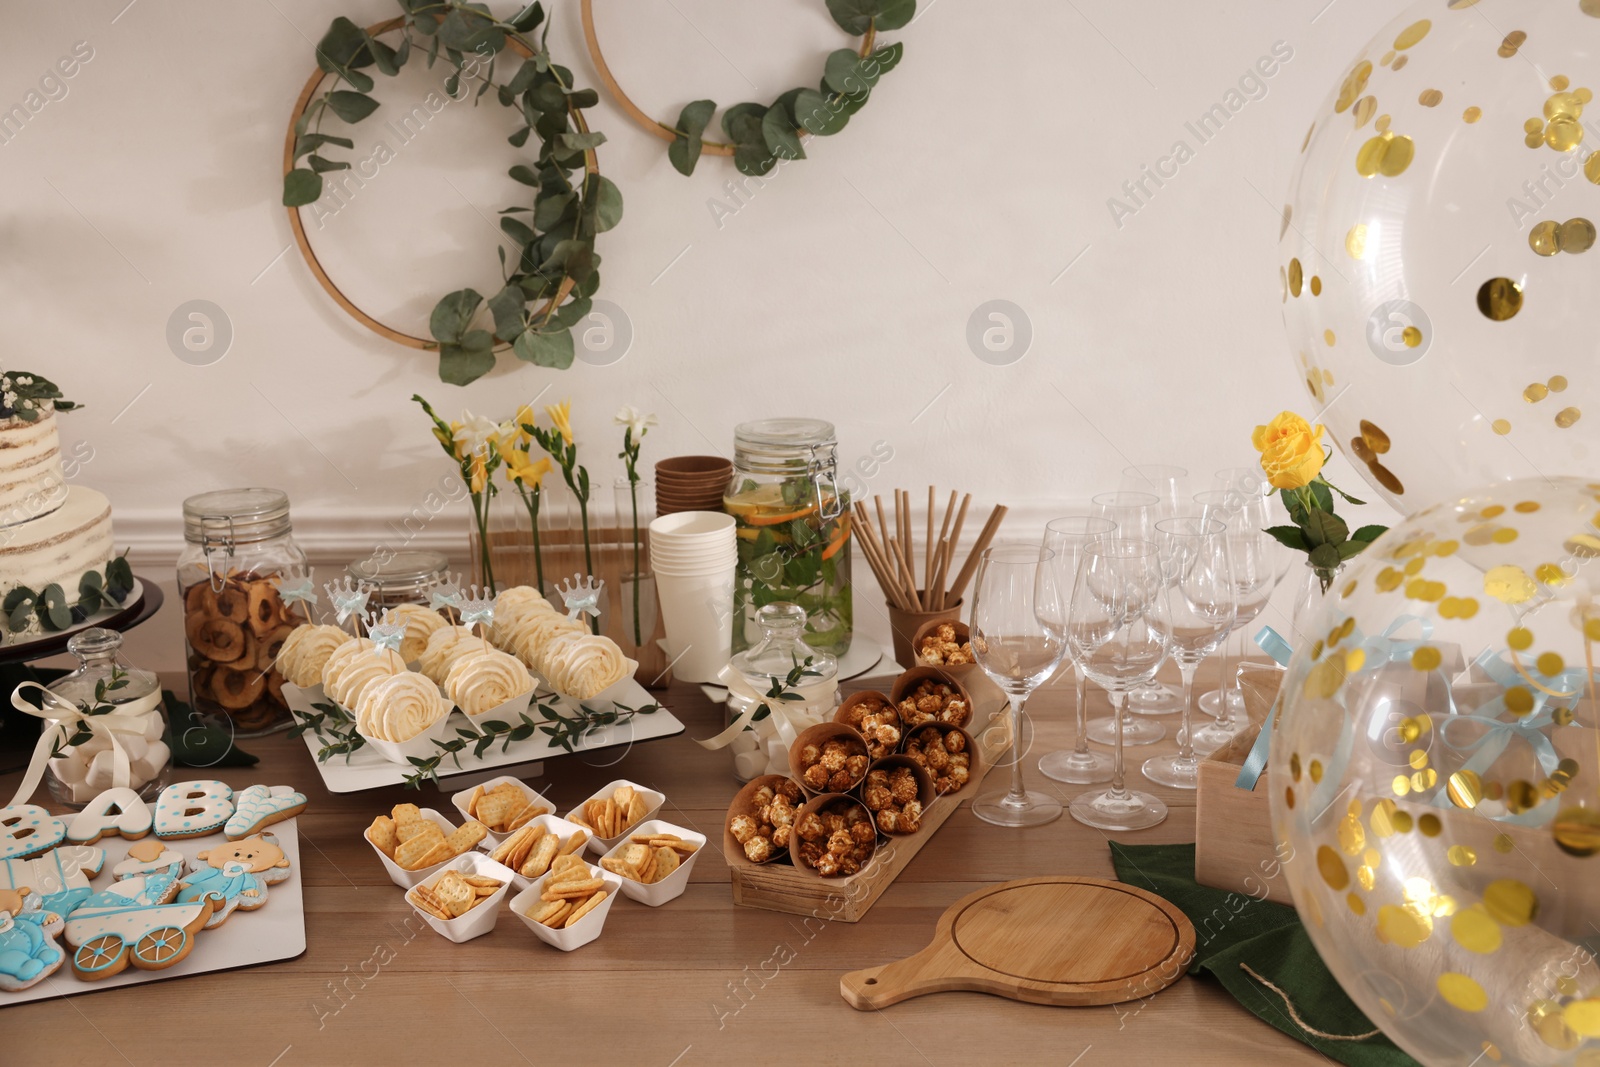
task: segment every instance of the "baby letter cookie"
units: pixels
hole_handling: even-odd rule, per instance
[[[205,780],[171,784],[166,787],[157,799],[154,817],[155,834],[160,838],[170,839],[205,836],[222,828],[234,812],[232,788],[219,781]]]
[[[307,796],[295,790],[274,797],[272,787],[258,784],[246,787],[235,798],[235,814],[226,822],[225,831],[229,840],[238,840],[258,833],[269,825],[297,816],[307,805]]]
[[[67,824],[65,820],[55,817],[43,808],[29,804],[0,807],[0,859],[22,858],[42,852],[59,844],[66,838]]]
[[[94,798],[69,822],[67,836],[73,843],[90,844],[109,834],[117,834],[128,839],[142,838],[150,832],[154,819],[149,808],[133,789],[124,787],[108,789]]]
[[[214,911],[205,927],[212,928],[221,925],[234,910],[254,910],[266,904],[269,886],[290,877],[290,863],[271,833],[216,846],[199,854],[194,873],[184,878],[177,899],[181,902],[212,900]]]

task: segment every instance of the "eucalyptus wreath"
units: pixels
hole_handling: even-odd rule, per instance
[[[439,300],[429,319],[442,381],[464,386],[494,368],[496,351],[509,347],[520,360],[564,370],[574,359],[572,328],[587,316],[600,280],[594,237],[616,226],[623,215],[623,197],[615,184],[600,175],[594,149],[605,141],[605,134],[589,130],[581,111],[599,102],[595,90],[576,88],[572,71],[553,62],[547,46],[549,28],[541,3],[533,2],[507,21],[495,18],[486,5],[455,0],[398,0],[404,16],[368,30],[336,17],[315,50],[318,68],[332,79],[327,88],[308,103],[295,121],[292,164],[284,176],[283,204],[291,209],[313,203],[322,195],[324,173],[351,168],[350,162],[333,158],[331,148],[353,149],[353,140],[320,130],[328,114],[355,125],[379,109],[368,68],[392,77],[419,53],[430,68],[441,59],[452,68],[444,89],[455,100],[476,81],[475,103],[488,94],[517,116],[518,127],[506,140],[519,150],[536,138],[537,156],[510,168],[509,177],[535,191],[531,203],[501,210],[500,227],[519,250],[513,261],[498,248],[505,285],[487,300],[471,287],[454,291]],[[508,48],[522,58],[509,78],[494,80]],[[493,330],[472,326],[485,303],[493,324]],[[396,48],[378,38],[394,29],[403,34]]]
[[[916,0],[825,0],[831,17],[846,32],[863,39],[859,49],[841,48],[828,55],[819,89],[801,87],[784,92],[770,106],[746,101],[725,110],[720,123],[729,143],[737,170],[757,177],[769,173],[780,159],[806,158],[799,135],[829,136],[840,132],[865,104],[882,75],[894,69],[904,55],[901,42],[874,49],[877,31],[898,29],[909,23],[916,13]],[[692,174],[704,148],[703,135],[718,107],[713,100],[701,99],[684,106],[674,127],[667,127],[675,137],[667,152],[673,165],[682,175]]]

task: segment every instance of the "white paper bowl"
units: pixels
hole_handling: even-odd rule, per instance
[[[630,786],[646,799],[646,811],[636,825],[641,825],[654,818],[666,799],[665,794],[628,780],[615,780],[590,796],[566,814],[565,818],[587,830],[591,836],[587,848],[597,856],[602,856],[635,831],[631,826],[619,834],[608,839],[597,836],[594,830],[587,827],[584,820],[584,805],[590,800],[610,798],[616,789],[623,786]]]
[[[491,932],[496,924],[500,905],[512,887],[512,871],[481,853],[467,852],[442,865],[419,885],[430,887],[440,879],[446,871],[452,870],[495,878],[503,883],[495,892],[478,903],[463,915],[449,920],[442,920],[420,908],[412,899],[413,888],[407,890],[406,898],[418,915],[438,933],[453,942],[462,943]]]
[[[292,710],[308,714],[313,712],[312,704],[328,702],[324,688],[320,682],[308,687],[301,687],[285,681],[281,689],[286,702]]]
[[[553,702],[574,714],[579,713],[584,705],[602,709],[609,705],[616,705],[621,698],[635,699],[638,689],[635,679],[639,664],[636,660],[624,657],[625,671],[616,681],[590,698],[583,700],[555,691]]]
[[[433,874],[442,870],[451,861],[447,860],[415,871],[405,870],[373,844],[364,827],[363,835],[383,864],[394,884],[408,890]],[[422,817],[438,826],[447,838],[458,828],[438,812],[430,808],[422,808],[421,813]]]
[[[595,940],[600,936],[609,911],[621,891],[621,879],[600,868],[584,863],[592,877],[601,877],[606,897],[596,908],[581,919],[576,926],[569,928],[550,928],[532,918],[529,913],[544,903],[540,898],[549,874],[542,876],[511,900],[511,912],[542,941],[562,951],[572,951]]]
[[[474,716],[467,714],[463,709],[457,708],[468,722],[469,726],[481,735],[480,723],[491,721],[502,721],[516,725],[520,720],[520,716],[531,708],[536,696],[539,680],[535,677],[535,687],[524,693]],[[446,701],[451,700],[446,693]]]
[[[501,776],[481,783],[486,793],[505,783],[509,783],[517,787],[532,804],[547,809],[546,815],[553,815],[557,807],[552,802],[517,778],[510,776]],[[452,794],[451,801],[463,820],[479,821],[467,811],[466,805],[477,786]],[[487,834],[477,847],[484,852],[491,851],[509,837],[510,833],[497,833],[486,826]]]
[[[655,883],[645,884],[619,874],[622,892],[632,899],[651,907],[657,907],[681,896],[689,883],[689,873],[707,842],[706,836],[665,821],[652,819],[644,821],[624,835],[606,855],[615,858],[632,842],[632,837],[651,833],[672,834],[696,845],[696,850],[687,856],[680,856],[679,866],[667,878]]]
[[[357,727],[356,731],[374,751],[390,762],[409,767],[409,757],[425,758],[440,754],[441,749],[433,742],[451,740],[456,728],[452,722],[454,713],[450,712],[423,732],[404,742],[395,742],[377,738],[363,732]]]

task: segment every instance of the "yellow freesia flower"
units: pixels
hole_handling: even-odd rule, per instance
[[[469,484],[470,492],[476,495],[483,492],[487,483],[487,470],[486,453],[481,451],[472,455],[470,459],[470,479]]]
[[[525,443],[532,438],[522,427],[534,425],[537,421],[537,414],[530,404],[523,404],[518,409],[512,421],[517,431],[519,443]]]
[[[528,453],[524,451],[514,451],[506,456],[507,480],[519,484],[528,489],[540,488],[543,478],[554,468],[549,457],[542,457],[536,461],[531,461]]]
[[[547,406],[545,410],[553,425],[568,445],[572,444],[574,440],[570,422],[570,400],[564,400],[560,404]]]
[[[1292,490],[1305,487],[1318,477],[1325,461],[1322,439],[1325,427],[1319,423],[1314,428],[1303,418],[1293,412],[1280,412],[1268,425],[1256,427],[1252,435],[1252,444],[1261,454],[1261,466],[1270,484],[1275,488]]]

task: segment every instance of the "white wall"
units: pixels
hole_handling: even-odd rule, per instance
[[[901,33],[907,56],[846,130],[782,171],[732,216],[711,210],[737,172],[712,157],[688,180],[606,99],[590,116],[611,137],[600,158],[628,200],[624,225],[601,238],[605,296],[627,312],[636,338],[621,362],[551,373],[505,360],[497,374],[464,390],[438,383],[430,358],[367,333],[332,304],[293,248],[279,196],[283,136],[291,105],[312,68],[311,45],[337,13],[371,24],[398,10],[383,0],[134,0],[4,4],[12,30],[0,40],[0,106],[22,101],[58,59],[86,40],[94,55],[0,150],[6,316],[0,361],[50,374],[90,407],[63,421],[65,438],[95,447],[80,480],[109,492],[138,571],[169,578],[183,497],[206,488],[267,483],[290,491],[300,536],[322,559],[344,561],[383,538],[383,525],[419,505],[447,468],[408,397],[419,389],[442,406],[509,414],[515,399],[572,397],[583,454],[602,485],[621,471],[610,414],[624,402],[660,413],[646,456],[730,451],[733,424],[758,415],[805,414],[834,419],[847,463],[887,440],[895,454],[872,488],[937,484],[1014,505],[1016,533],[1114,483],[1128,462],[1181,462],[1206,481],[1215,468],[1252,462],[1248,429],[1285,406],[1311,412],[1282,333],[1274,247],[1284,190],[1312,112],[1392,6],[1375,0],[1239,0],[1224,4],[1112,0],[935,0]],[[455,104],[313,238],[342,282],[416,332],[436,297],[469,281],[493,285],[490,216],[509,202],[504,117],[492,103],[475,115]],[[764,99],[817,77],[825,51],[846,44],[818,0],[596,0],[601,32],[613,69],[646,108],[670,120],[689,98]],[[996,297],[1024,308],[1034,336],[1026,356],[1009,367],[980,363],[965,340],[972,310]],[[168,350],[168,315],[192,298],[216,302],[232,324],[233,344],[219,363],[191,367]],[[1184,127],[1222,98],[1275,44],[1292,54],[1208,144]],[[1106,202],[1183,139],[1195,156],[1119,226]],[[582,42],[576,0],[555,0],[553,45],[584,82],[597,84]],[[170,670],[182,660],[176,611],[133,644],[138,661]],[[468,510],[456,505],[423,532],[422,543],[462,544]],[[398,106],[426,87],[420,73],[377,92]],[[886,632],[870,592],[861,593],[863,628]],[[1358,492],[1361,480],[1338,458],[1329,476]]]

